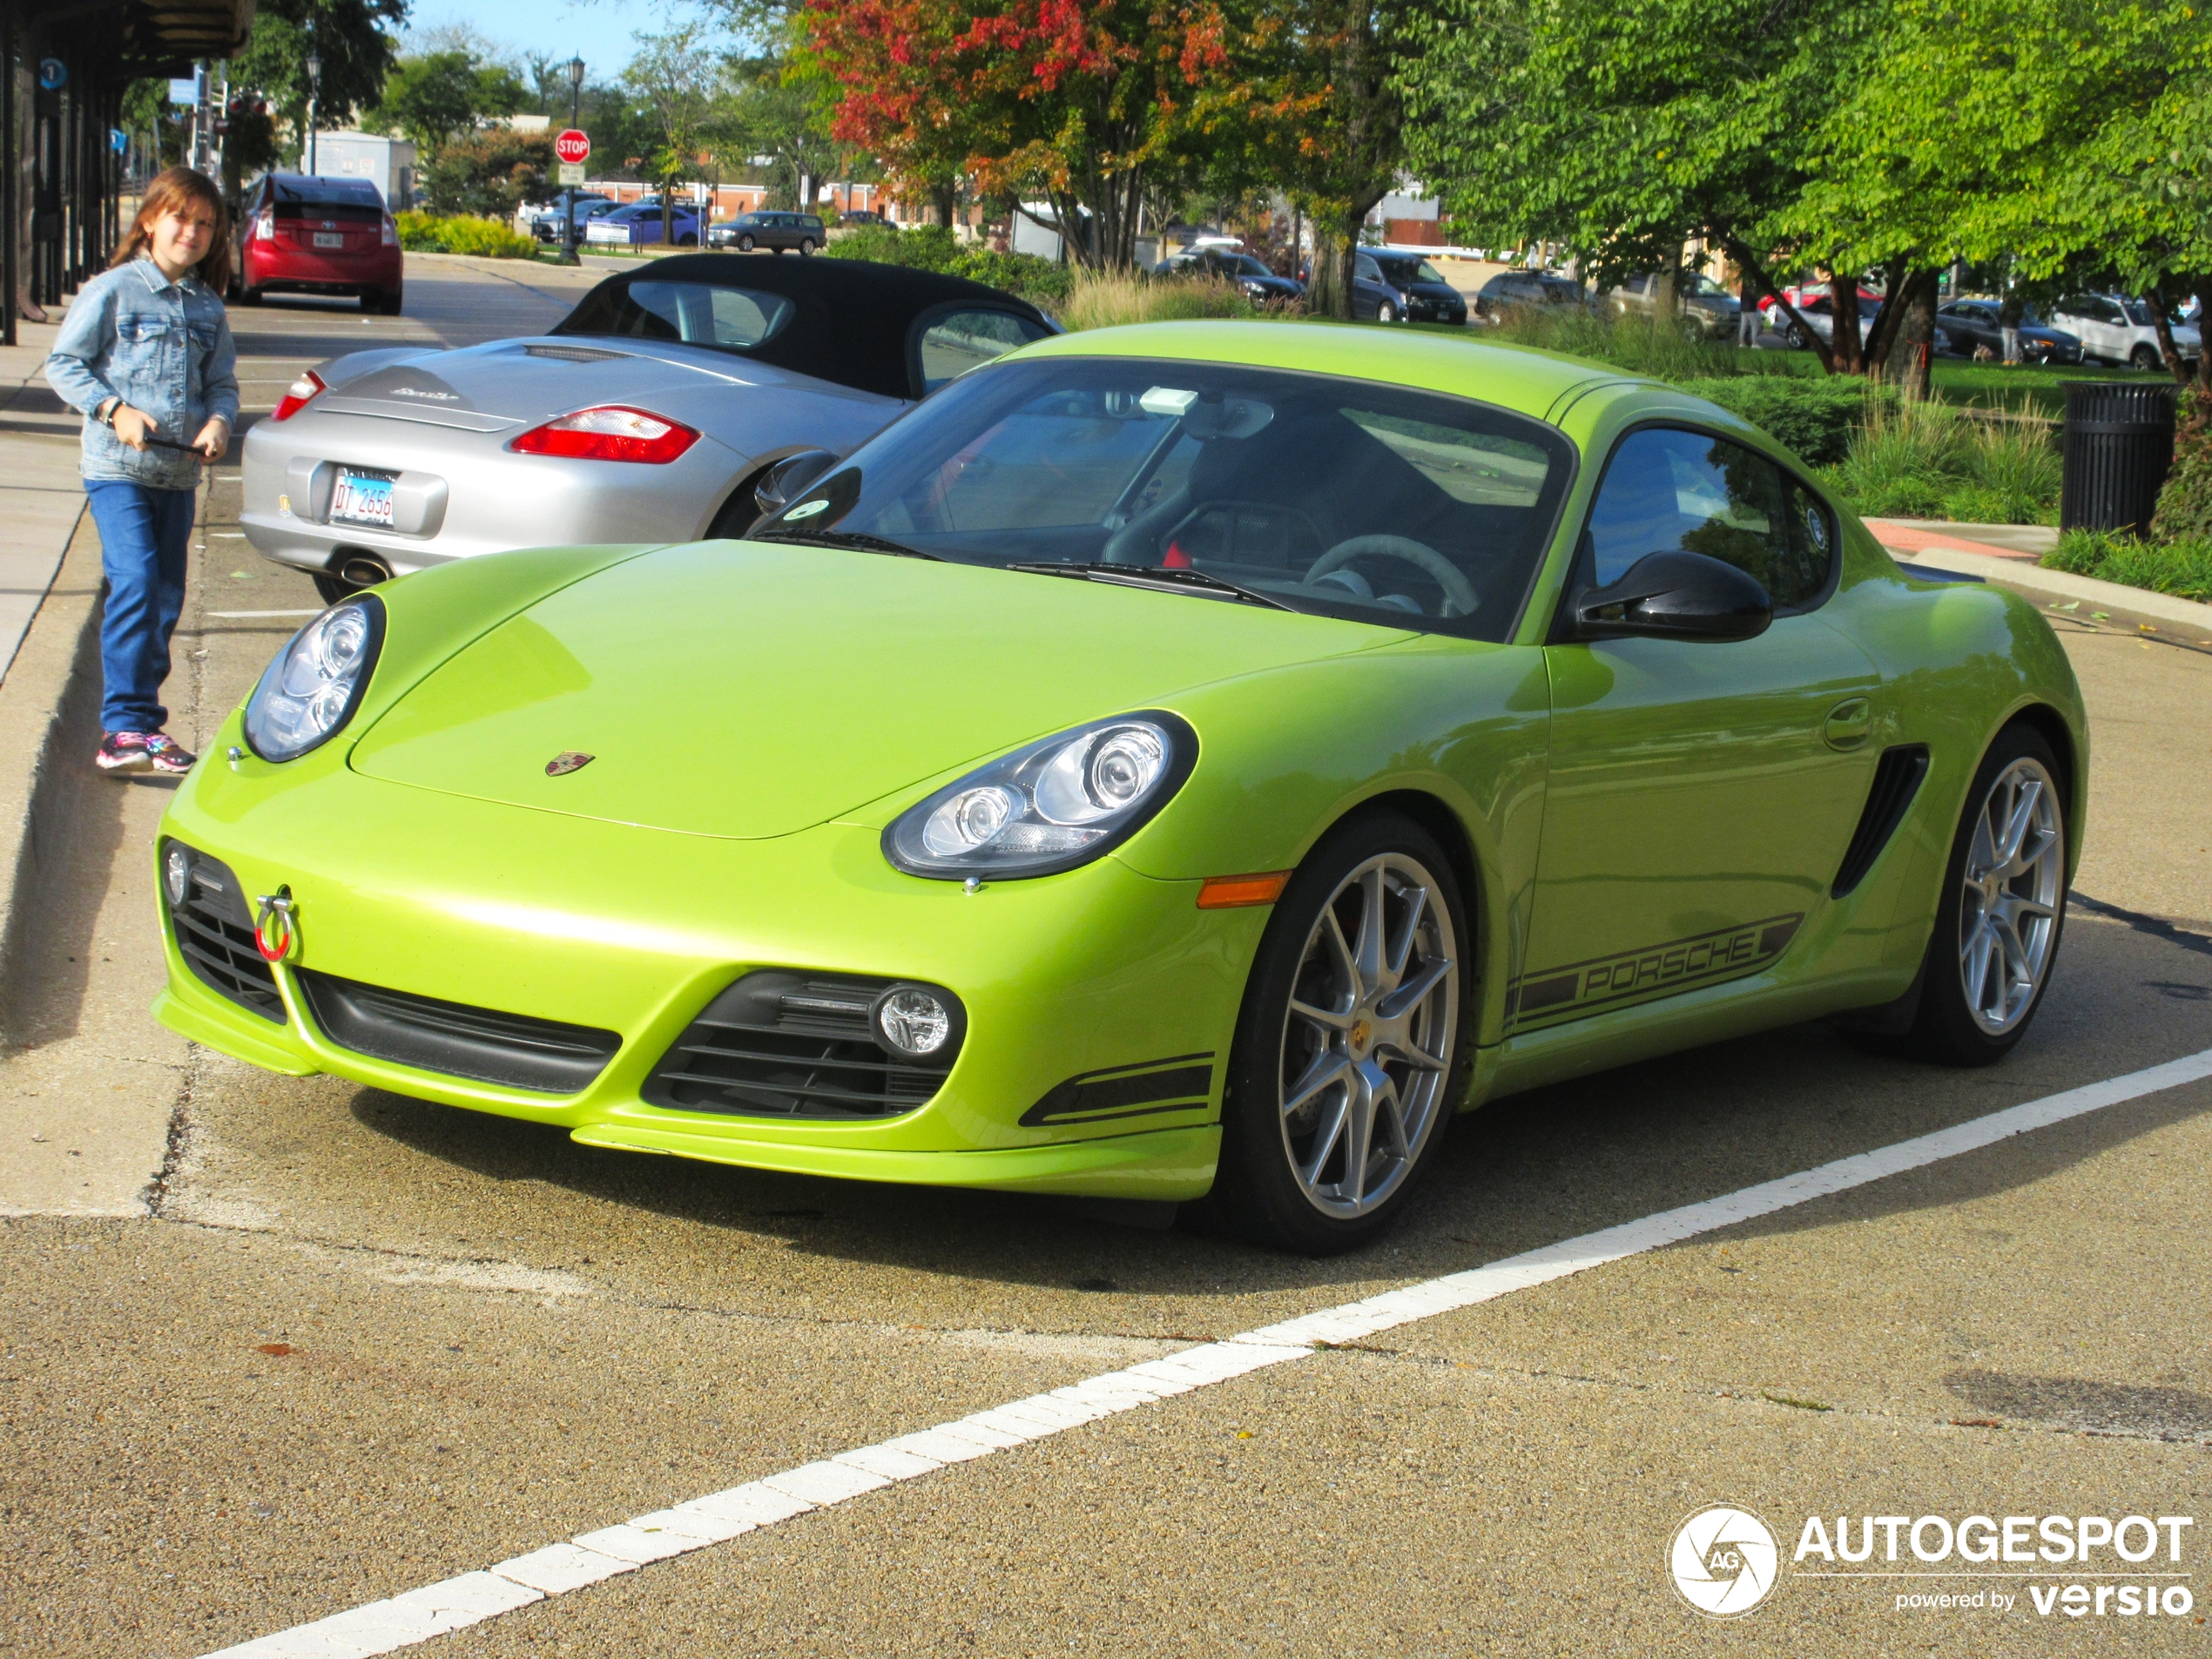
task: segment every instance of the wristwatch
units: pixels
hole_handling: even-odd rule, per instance
[[[118,396],[103,401],[94,411],[93,417],[99,423],[112,428],[115,411],[121,407],[122,401]]]

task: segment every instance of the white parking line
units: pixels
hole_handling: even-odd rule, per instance
[[[280,609],[275,610],[212,610],[204,614],[212,618],[233,619],[309,617],[321,615],[321,610],[312,609]]]
[[[1345,1344],[1959,1156],[2035,1130],[2212,1076],[2212,1049],[2183,1058],[2033,1101],[1945,1130],[1489,1264],[1191,1348],[646,1514],[462,1575],[226,1649],[206,1659],[369,1659],[675,1555],[689,1553],[894,1483],[1270,1366],[1309,1357],[1318,1345]]]

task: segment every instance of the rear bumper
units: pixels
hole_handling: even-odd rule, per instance
[[[257,551],[280,563],[320,572],[343,552],[372,552],[399,576],[458,558],[535,545],[698,540],[746,469],[747,460],[709,435],[665,467],[513,455],[503,448],[511,433],[476,434],[423,423],[351,415],[318,416],[308,414],[283,423],[259,422],[247,433],[241,468],[244,482],[240,528]],[[324,462],[423,475],[444,486],[438,517],[420,534],[332,523],[296,488],[300,478]]]
[[[260,251],[257,243],[247,241],[239,279],[246,287],[264,291],[312,291],[358,293],[368,288],[387,293],[399,289],[402,285],[403,255],[399,247],[380,248],[369,253],[319,255],[300,250]]]

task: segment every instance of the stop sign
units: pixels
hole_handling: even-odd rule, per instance
[[[554,142],[557,158],[564,163],[576,164],[583,162],[590,154],[591,142],[587,134],[577,129],[570,129],[562,132]]]

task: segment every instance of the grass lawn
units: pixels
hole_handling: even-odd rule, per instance
[[[2171,378],[2162,372],[2090,366],[2047,367],[1974,362],[1966,360],[1938,358],[1931,364],[1932,389],[1944,401],[1962,406],[2020,408],[2056,419],[2063,415],[2065,398],[2061,385],[2069,381],[2167,381]],[[1818,375],[1819,364],[1812,351],[1740,350],[1735,354],[1743,373]]]

